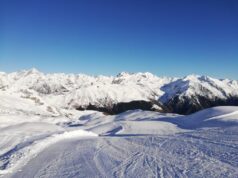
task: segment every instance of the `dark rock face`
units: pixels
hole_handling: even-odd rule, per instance
[[[75,109],[80,110],[94,110],[102,112],[109,114],[118,114],[129,110],[133,110],[138,109],[150,111],[155,111],[155,109],[153,107],[154,103],[153,102],[145,101],[134,101],[130,102],[126,102],[128,103],[120,102],[122,103],[113,104],[112,106],[104,107],[99,107],[95,105],[91,105],[91,104],[86,107],[78,107]]]
[[[126,103],[122,103],[114,104],[113,107],[112,111],[116,114],[124,112],[128,110],[140,109],[143,110],[149,110],[149,111],[153,110],[153,103],[144,101],[131,101],[133,102]]]
[[[113,104],[109,106],[101,107],[94,105],[91,104],[85,107],[76,107],[77,110],[93,110],[103,112],[110,115],[117,114],[130,110],[140,109],[143,110],[152,111],[156,111],[168,113],[175,113],[185,115],[193,113],[201,110],[204,109],[217,106],[238,106],[238,97],[231,97],[227,99],[223,100],[218,98],[210,99],[203,96],[195,96],[191,98],[185,97],[176,96],[176,97],[172,99],[167,103],[163,105],[162,106],[159,102],[151,101],[140,101],[124,102]],[[154,105],[160,106],[163,110],[158,110],[154,109]]]
[[[212,99],[212,100],[203,96],[195,96],[192,98],[181,97],[177,96],[169,101],[168,103],[164,105],[167,111],[174,113],[180,114],[184,114],[184,115],[193,113],[201,110],[204,109],[217,106],[238,106],[238,97],[231,97],[227,99],[222,99],[216,98]]]

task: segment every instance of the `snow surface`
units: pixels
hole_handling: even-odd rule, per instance
[[[98,177],[214,177],[238,177],[238,107],[219,107],[207,109],[188,116],[139,110],[129,111],[118,115],[110,116],[94,111],[81,111],[58,109],[58,115],[50,111],[43,105],[37,105],[34,101],[21,99],[21,98],[16,99],[15,96],[1,95],[0,110],[0,177],[7,177]]]

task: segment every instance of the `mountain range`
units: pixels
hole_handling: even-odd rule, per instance
[[[33,68],[33,69],[9,73],[0,72],[0,94],[7,95],[34,101],[36,105],[47,107],[50,112],[57,114],[58,109],[96,110],[109,114],[117,114],[128,110],[137,109],[150,110],[164,112],[170,112],[180,114],[189,114],[200,110],[206,108],[217,106],[229,105],[238,106],[238,80],[218,79],[206,76],[191,75],[181,78],[163,77],[159,77],[149,73],[129,73],[123,72],[114,77],[112,76],[90,76],[82,74],[67,74],[61,73],[49,74],[45,74]]]

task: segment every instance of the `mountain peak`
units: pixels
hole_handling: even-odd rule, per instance
[[[200,75],[192,74],[190,75],[188,75],[183,78],[184,81],[193,81],[198,80],[201,76]]]
[[[121,73],[117,74],[117,77],[120,77],[129,76],[135,73],[125,72],[119,72]]]
[[[40,73],[40,71],[33,67],[34,68],[32,68],[28,70],[27,69],[27,73],[31,74]]]

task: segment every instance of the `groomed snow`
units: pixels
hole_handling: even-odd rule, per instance
[[[179,115],[137,110],[127,112],[113,116],[104,115],[103,113],[92,111],[58,110],[59,115],[48,111],[47,107],[36,105],[31,101],[25,101],[17,100],[18,102],[14,104],[14,96],[3,95],[0,104],[0,174],[3,177],[46,177],[195,177],[238,177],[238,156],[238,107],[219,107],[207,109],[188,116]]]

